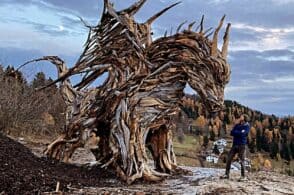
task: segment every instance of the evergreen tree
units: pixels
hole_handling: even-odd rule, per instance
[[[256,141],[257,140],[253,139],[249,142],[248,141],[248,146],[249,150],[251,153],[255,153],[256,147]]]
[[[4,69],[2,65],[0,63],[0,75],[1,77],[4,73]]]
[[[45,74],[42,72],[38,72],[35,76],[35,77],[32,82],[31,86],[34,88],[39,88],[45,86],[47,83]]]
[[[289,147],[291,151],[291,155],[293,160],[294,158],[294,141],[293,139],[290,143],[290,147]]]
[[[273,160],[274,159],[276,158],[279,151],[279,147],[277,142],[276,144],[276,141],[274,141],[271,143],[270,152],[270,156]]]
[[[270,149],[269,144],[265,135],[263,135],[261,141],[261,148],[266,152],[270,152]]]
[[[256,145],[257,151],[261,151],[262,147],[262,133],[260,128],[257,128],[256,137]]]
[[[211,128],[210,133],[210,139],[211,141],[215,141],[215,137],[216,137],[215,133]]]
[[[284,139],[282,143],[281,157],[286,160],[289,161],[291,160],[290,148],[289,148],[287,143]]]
[[[203,146],[206,148],[208,146],[209,140],[208,136],[206,135],[205,134],[203,141]]]

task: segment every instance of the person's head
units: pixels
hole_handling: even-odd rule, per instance
[[[240,124],[243,124],[250,121],[250,119],[248,115],[247,114],[244,114],[240,115],[239,121],[240,119]]]

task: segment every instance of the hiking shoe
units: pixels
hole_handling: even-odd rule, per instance
[[[243,176],[237,181],[241,182],[245,182],[248,181],[248,178],[244,176]]]
[[[220,179],[229,179],[229,175],[225,174],[226,175],[220,176]]]

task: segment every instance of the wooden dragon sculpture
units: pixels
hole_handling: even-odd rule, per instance
[[[198,93],[207,109],[212,112],[216,112],[222,109],[224,98],[224,88],[230,77],[230,66],[227,62],[230,23],[226,29],[222,51],[217,50],[218,34],[224,21],[224,16],[214,32],[212,41],[208,39],[210,34],[203,27],[203,17],[196,31],[192,31],[193,22],[184,31],[180,32],[181,24],[174,35],[165,36],[152,42],[151,23],[165,12],[179,3],[176,3],[164,9],[150,18],[144,23],[138,23],[134,20],[134,16],[147,0],[140,0],[128,8],[117,12],[108,0],[104,0],[104,8],[100,23],[93,27],[88,25],[84,22],[89,29],[89,34],[84,50],[77,63],[68,70],[63,60],[56,56],[48,56],[25,63],[44,60],[49,61],[56,65],[59,74],[58,79],[49,85],[60,82],[60,88],[68,108],[64,132],[54,141],[50,144],[45,152],[48,156],[65,162],[69,160],[76,148],[85,146],[89,140],[94,139],[96,143],[92,151],[101,166],[114,168],[122,179],[129,183],[141,178],[151,181],[157,181],[174,172],[177,168],[172,142],[172,135],[174,124],[171,117],[178,112],[184,89],[187,83]],[[102,85],[95,87],[87,87],[107,71],[108,77]],[[68,79],[73,75],[81,73],[85,74],[80,82],[73,87]],[[150,151],[154,162],[154,167],[150,166],[146,148]]]

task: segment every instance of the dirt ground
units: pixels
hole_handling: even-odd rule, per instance
[[[115,174],[111,172],[97,168],[93,168],[93,170],[63,163],[59,163],[44,157],[40,158],[36,156],[27,148],[21,144],[1,134],[0,135],[0,194],[37,194],[40,192],[50,192],[55,191],[57,182],[60,182],[60,191],[69,191],[72,186],[76,188],[89,186],[94,187],[109,186],[109,187],[114,185],[108,179],[116,178]],[[115,186],[122,185],[116,180]]]
[[[42,152],[46,145],[40,142],[34,143],[21,139],[17,138],[20,143],[12,139],[0,134],[0,195],[9,194],[52,194],[56,188],[57,182],[60,182],[60,191],[64,194],[141,194],[218,194],[294,194],[294,177],[291,177],[272,172],[267,172],[247,173],[249,181],[243,182],[239,182],[240,173],[232,171],[231,180],[222,180],[218,178],[224,173],[224,169],[191,167],[181,167],[190,171],[190,175],[179,175],[171,177],[159,183],[145,183],[141,181],[129,186],[119,180],[113,172],[104,170],[97,167],[90,169],[80,165],[88,162],[92,162],[93,158],[85,149],[80,149],[74,154],[72,162],[79,165],[58,163],[42,156]]]

